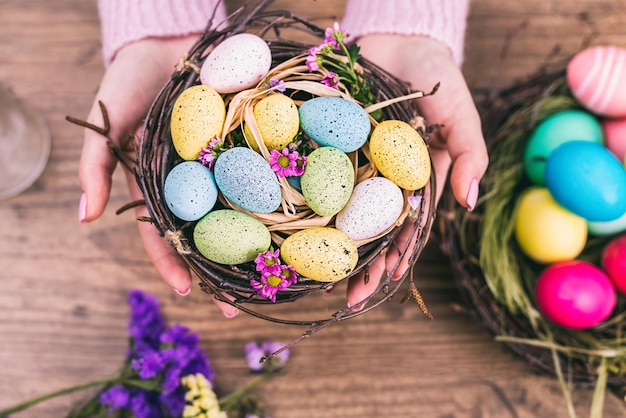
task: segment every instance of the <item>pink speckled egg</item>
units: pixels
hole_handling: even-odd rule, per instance
[[[596,326],[608,318],[616,306],[617,296],[615,288],[609,277],[601,269],[590,263],[578,260],[571,260],[552,264],[541,272],[536,283],[535,293],[538,307],[545,317],[557,325],[568,329],[586,329]]]
[[[626,296],[626,234],[623,234],[612,239],[604,248],[602,255],[602,266],[618,290]]]
[[[626,117],[626,49],[614,46],[594,46],[577,53],[568,64],[566,72],[567,82],[573,94],[581,104],[591,111],[599,115],[610,117]]]
[[[602,128],[604,134],[605,144],[606,148],[610,150],[620,161],[624,162],[626,157],[626,118],[621,119],[606,119],[601,122]],[[624,94],[626,94],[625,90]]]

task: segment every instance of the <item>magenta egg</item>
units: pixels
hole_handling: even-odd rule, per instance
[[[621,119],[606,119],[601,122],[605,143],[604,144],[620,161],[624,162],[626,157],[626,118]]]
[[[595,46],[586,49],[575,55],[567,66],[566,75],[567,82],[574,96],[585,107],[596,114],[611,117],[626,117],[626,97],[623,93],[626,89],[626,49],[614,46]]]
[[[557,325],[568,329],[585,329],[593,327],[605,321],[611,314],[615,307],[617,299],[616,290],[609,277],[598,267],[590,263],[578,260],[571,260],[552,264],[541,272],[536,283],[535,294],[538,307],[545,317]]]
[[[626,295],[626,234],[623,234],[614,238],[608,242],[604,248],[602,255],[602,266],[617,289],[622,293]]]

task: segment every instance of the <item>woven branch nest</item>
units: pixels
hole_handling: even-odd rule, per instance
[[[550,115],[568,109],[581,108],[568,89],[565,77],[565,65],[558,64],[553,67],[547,68],[496,93],[490,92],[477,93],[477,100],[490,157],[490,165],[481,183],[483,195],[474,211],[470,213],[456,204],[449,189],[443,195],[439,221],[443,249],[451,258],[455,280],[471,311],[490,334],[531,365],[536,371],[557,376],[565,388],[567,382],[596,386],[596,393],[608,387],[622,396],[626,393],[626,353],[624,339],[625,298],[620,296],[613,316],[600,326],[582,331],[567,330],[554,325],[541,316],[534,301],[534,285],[538,275],[545,265],[536,264],[523,254],[516,244],[514,234],[514,213],[517,197],[530,183],[525,176],[522,160],[526,139],[537,124]],[[583,252],[578,258],[599,264],[601,248],[611,237],[594,238],[590,237]]]
[[[161,234],[179,253],[198,277],[203,290],[219,299],[255,316],[275,322],[319,327],[359,315],[389,300],[411,274],[411,268],[399,281],[390,281],[391,275],[383,279],[363,310],[358,311],[353,307],[340,310],[325,319],[308,320],[275,317],[262,311],[262,305],[272,305],[271,301],[258,295],[251,286],[250,281],[259,277],[253,262],[236,265],[225,265],[212,262],[201,255],[195,247],[192,239],[194,222],[184,222],[174,216],[164,202],[163,193],[166,174],[182,160],[173,149],[169,123],[174,100],[187,88],[200,83],[198,71],[213,44],[241,32],[256,33],[267,42],[272,53],[272,74],[282,79],[300,96],[313,97],[317,95],[297,88],[298,83],[315,81],[323,93],[324,89],[316,75],[307,72],[303,62],[310,47],[324,40],[325,29],[283,10],[265,11],[268,0],[253,4],[247,4],[230,17],[230,25],[216,30],[206,29],[154,101],[147,117],[139,144],[135,172],[136,178],[145,198],[150,218]],[[358,243],[358,264],[345,280],[364,270],[367,281],[369,268],[376,258],[388,251],[397,251],[402,255],[410,255],[411,265],[415,262],[424,246],[434,218],[434,170],[431,170],[430,185],[414,192],[422,198],[414,222],[408,217],[409,208],[405,205],[402,215],[391,229],[369,241]],[[369,81],[376,103],[382,107],[383,119],[401,120],[414,126],[424,139],[428,130],[416,111],[415,100],[393,99],[420,96],[401,81],[364,59],[359,59],[364,77]],[[275,303],[291,302],[311,293],[330,291],[336,284],[300,277],[296,283],[277,293]],[[293,227],[281,228],[282,223],[293,221],[293,217],[285,217],[284,207],[294,207],[283,190],[283,206],[268,216],[255,216],[272,230],[273,245],[278,246]],[[408,248],[397,248],[393,241],[403,225],[412,224],[412,236],[417,241],[411,254],[407,254]],[[260,87],[248,95],[238,115],[250,114],[251,107],[265,87]],[[282,32],[295,31],[311,38],[311,44],[294,41],[282,36]],[[379,174],[367,164],[361,164],[356,175],[358,180]],[[243,116],[234,117],[229,125],[228,116],[226,130],[240,128]],[[222,196],[213,210],[231,206]],[[303,228],[316,224],[310,217],[305,219]],[[412,294],[417,293],[411,281]],[[224,102],[228,103],[233,97],[227,97]],[[343,97],[348,94],[339,88]]]

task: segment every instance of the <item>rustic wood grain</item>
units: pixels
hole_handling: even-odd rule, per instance
[[[49,164],[38,182],[22,195],[0,203],[2,226],[0,261],[0,408],[55,389],[114,374],[121,363],[126,349],[127,291],[136,287],[160,297],[166,317],[198,331],[216,369],[219,392],[234,390],[248,379],[242,348],[250,340],[272,339],[289,342],[305,329],[267,323],[243,314],[231,320],[224,319],[197,286],[187,298],[175,295],[158,277],[144,253],[130,212],[117,216],[113,212],[128,201],[121,171],[116,172],[109,208],[101,219],[87,226],[77,223],[77,210],[80,191],[77,174],[82,138],[81,129],[64,121],[67,114],[84,118],[103,74],[96,1],[74,0],[2,0],[0,11],[0,80],[47,118],[54,144]],[[416,268],[416,282],[436,320],[428,322],[413,304],[399,305],[399,298],[362,316],[326,329],[295,347],[286,373],[257,390],[275,418],[325,417],[558,418],[567,416],[558,384],[550,377],[538,376],[487,335],[463,309],[447,263],[434,237]],[[592,42],[626,45],[626,6],[624,0],[539,0],[520,1],[474,0],[467,32],[465,74],[472,87],[502,86],[546,63],[558,46],[557,58],[570,56],[595,32]],[[274,4],[328,25],[341,16],[345,1],[327,0],[281,1]],[[315,296],[295,305],[277,306],[274,312],[287,314],[297,308],[304,315],[326,315],[344,301],[339,288],[333,295]],[[15,417],[60,417],[81,394],[48,402]],[[589,389],[577,388],[575,398],[580,416],[587,416],[592,393]],[[624,416],[624,401],[610,396],[605,404],[605,417]],[[508,33],[516,32],[503,61],[499,56]],[[232,11],[241,0],[228,3]]]

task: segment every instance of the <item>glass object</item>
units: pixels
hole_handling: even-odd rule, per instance
[[[0,200],[8,199],[21,193],[30,187],[39,177],[45,168],[50,154],[51,142],[50,134],[46,123],[42,116],[27,106],[12,93],[9,88],[0,82]]]

